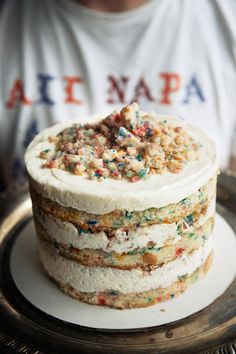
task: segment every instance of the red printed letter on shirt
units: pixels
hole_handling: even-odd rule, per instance
[[[142,96],[143,97],[150,101],[154,101],[154,99],[151,94],[149,88],[146,83],[144,79],[145,78],[140,78],[140,79],[137,84],[135,88],[135,92],[134,97],[132,101],[138,102],[139,98],[140,97]]]
[[[23,85],[22,80],[18,79],[16,80],[15,80],[12,88],[10,91],[10,96],[7,102],[6,103],[6,107],[9,108],[15,108],[17,104],[17,103],[21,103],[25,105],[29,105],[32,104],[32,101],[28,99],[25,95]]]
[[[108,79],[110,83],[110,86],[108,90],[109,98],[107,99],[107,103],[112,104],[121,103],[125,103],[125,90],[127,85],[128,79],[129,81],[128,77],[126,77],[122,76],[120,79],[116,79],[116,78],[110,75],[109,74]],[[114,93],[116,96],[116,98],[114,98]]]
[[[160,73],[160,77],[164,79],[164,86],[162,90],[162,98],[160,102],[162,104],[171,104],[170,95],[170,94],[178,91],[180,87],[180,78],[178,74],[176,73],[171,73],[163,72],[165,73]]]
[[[74,95],[74,86],[76,83],[80,83],[83,82],[82,78],[78,77],[70,76],[65,76],[64,79],[66,81],[66,85],[65,89],[66,93],[65,103],[76,104],[80,105],[83,102],[80,100],[75,98]]]

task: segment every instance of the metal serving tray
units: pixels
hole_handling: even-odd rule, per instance
[[[66,353],[118,353],[133,354],[144,353],[222,353],[236,353],[236,279],[222,296],[209,306],[203,310],[182,320],[165,325],[139,330],[123,330],[109,331],[92,329],[70,324],[46,314],[29,303],[20,293],[12,280],[9,263],[11,249],[20,231],[32,217],[31,205],[26,185],[0,196],[0,353]],[[218,185],[217,210],[227,221],[236,233],[236,178],[229,174],[222,174],[219,178]]]

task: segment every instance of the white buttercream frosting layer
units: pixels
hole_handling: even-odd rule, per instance
[[[124,270],[106,267],[90,267],[82,265],[77,262],[67,259],[59,255],[53,246],[39,240],[39,252],[42,263],[48,274],[58,281],[64,284],[68,284],[78,291],[87,292],[94,292],[110,290],[115,290],[122,293],[141,292],[161,287],[164,288],[169,286],[178,280],[178,278],[186,274],[190,275],[205,261],[212,251],[213,245],[213,236],[212,233],[201,248],[189,255],[183,254],[182,257],[166,264],[149,272],[144,272],[140,269]]]
[[[46,215],[42,210],[39,210],[35,205],[35,211],[37,215],[37,219],[47,232],[47,235],[60,244],[67,246],[72,246],[79,249],[99,249],[108,252],[124,253],[135,250],[134,249],[147,247],[149,242],[153,242],[156,247],[162,247],[166,244],[173,245],[177,243],[181,238],[177,231],[178,223],[166,224],[158,224],[145,227],[140,227],[136,229],[132,229],[127,232],[119,229],[114,231],[114,236],[110,237],[107,236],[106,232],[102,231],[94,233],[87,233],[86,230],[82,231],[73,224],[69,222],[64,222],[54,217]],[[198,222],[202,226],[209,217],[213,217],[215,213],[215,199],[209,206],[204,216],[201,216]]]
[[[49,149],[53,152],[55,149],[54,143],[48,141],[48,137],[52,135],[56,135],[64,129],[76,122],[72,122],[64,124],[58,124],[45,130],[34,138],[27,150],[25,156],[26,167],[31,178],[31,183],[38,192],[62,205],[95,214],[104,214],[115,210],[140,211],[152,207],[159,208],[172,203],[176,203],[194,193],[214,176],[218,168],[218,162],[214,143],[198,128],[191,125],[185,121],[174,116],[161,115],[156,118],[160,120],[167,120],[169,124],[181,126],[201,145],[199,159],[186,165],[182,172],[178,174],[170,173],[149,175],[146,180],[141,180],[136,183],[131,183],[125,179],[119,180],[115,180],[109,178],[100,183],[95,180],[89,179],[86,175],[80,176],[75,175],[65,170],[42,168],[43,160],[38,156],[42,150]],[[81,123],[94,122],[99,120],[99,116],[92,116],[78,122]]]
[[[138,248],[142,248],[147,246],[148,242],[154,242],[157,247],[162,247],[167,242],[174,244],[181,238],[177,233],[177,224],[166,224],[156,225],[130,230],[127,232],[119,230],[114,231],[114,236],[108,237],[104,231],[93,233],[87,233],[85,229],[81,234],[78,229],[71,223],[61,221],[52,217],[49,217],[44,214],[38,217],[38,220],[47,231],[47,233],[52,239],[61,244],[81,249],[100,249],[106,252],[114,252],[119,253],[128,252]]]

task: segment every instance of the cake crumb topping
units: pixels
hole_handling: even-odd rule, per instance
[[[193,139],[181,126],[174,126],[168,123],[166,119],[161,120],[157,120],[154,113],[141,114],[140,109],[137,103],[133,103],[123,108],[120,112],[115,111],[98,123],[81,125],[82,124],[75,124],[65,129],[56,136],[49,137],[49,142],[55,142],[55,152],[48,148],[40,152],[39,157],[47,161],[41,165],[45,168],[56,168],[66,170],[76,175],[80,175],[87,174],[91,179],[95,179],[101,181],[109,177],[115,179],[120,179],[125,178],[132,182],[137,182],[152,174],[176,173],[180,173],[186,164],[198,159],[200,144]]]

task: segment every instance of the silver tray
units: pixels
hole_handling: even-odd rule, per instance
[[[114,331],[97,330],[66,323],[51,316],[36,308],[23,297],[16,287],[12,279],[9,264],[9,259],[12,247],[20,231],[32,217],[31,205],[26,185],[0,196],[0,353],[75,353],[123,353],[127,354],[132,353],[177,353],[236,353],[236,279],[222,296],[209,306],[203,310],[182,320],[165,325],[139,330],[118,330]],[[223,174],[219,177],[218,186],[217,211],[222,215],[236,232],[236,180],[233,176]]]

